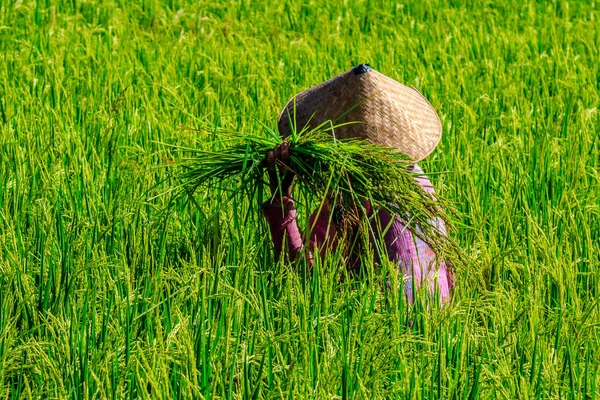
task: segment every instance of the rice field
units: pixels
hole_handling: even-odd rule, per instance
[[[388,1],[177,1],[22,0],[0,2],[0,399],[246,398],[441,399],[591,399],[600,397],[600,14],[597,1],[498,1],[424,0],[399,3]],[[376,270],[368,259],[362,280],[346,278],[342,261],[333,254],[318,261],[312,274],[274,259],[268,230],[258,207],[268,194],[261,187],[246,196],[232,195],[227,185],[187,197],[177,197],[179,153],[174,146],[198,148],[221,132],[266,135],[265,128],[275,129],[279,112],[291,95],[365,62],[381,72],[422,92],[439,112],[445,133],[436,151],[421,164],[440,194],[456,208],[451,235],[464,251],[467,261],[456,270],[457,287],[451,302],[441,310],[418,301],[411,308],[394,285],[400,278],[390,264]],[[304,221],[317,200],[306,194],[297,200],[300,221]],[[389,274],[393,288],[382,284]]]

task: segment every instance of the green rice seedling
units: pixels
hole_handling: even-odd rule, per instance
[[[375,209],[384,209],[393,214],[406,217],[406,226],[414,233],[429,243],[441,256],[450,257],[455,265],[460,261],[460,254],[455,243],[438,231],[437,218],[449,221],[448,202],[431,196],[415,181],[415,174],[406,167],[413,164],[406,156],[392,148],[374,144],[358,139],[335,139],[335,129],[342,125],[334,126],[329,122],[312,129],[293,130],[292,134],[285,140],[289,140],[290,165],[283,166],[283,173],[294,173],[300,186],[318,198],[328,197],[346,211],[347,218],[356,219],[362,207],[361,199],[369,200]],[[204,149],[178,149],[191,153],[180,162],[180,194],[192,195],[201,188],[207,192],[217,187],[230,191],[229,199],[240,193],[254,194],[254,187],[263,185],[268,153],[283,140],[267,127],[268,137],[238,134],[222,138],[226,134],[218,135],[219,140],[202,142]],[[282,176],[278,169],[277,174],[280,184]]]

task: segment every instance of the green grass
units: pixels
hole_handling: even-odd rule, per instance
[[[137,3],[74,1],[0,2],[0,398],[8,398],[498,398],[594,398],[600,395],[600,111],[600,14],[596,2],[478,2],[421,0],[402,5],[394,2],[218,2],[144,1]],[[445,131],[441,145],[422,165],[443,197],[452,200],[460,212],[453,234],[471,261],[457,272],[457,289],[451,303],[442,310],[408,306],[396,290],[382,290],[382,275],[393,266],[365,270],[370,279],[339,281],[343,270],[335,255],[317,261],[313,276],[274,262],[266,226],[247,202],[235,197],[229,207],[221,205],[227,189],[196,193],[197,207],[172,194],[175,155],[168,145],[196,147],[212,135],[178,128],[216,125],[227,130],[261,135],[265,130],[248,114],[275,128],[278,113],[290,96],[362,62],[422,91],[440,113]],[[301,223],[315,199],[298,199]],[[268,195],[257,191],[256,202]]]

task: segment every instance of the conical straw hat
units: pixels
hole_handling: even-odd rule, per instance
[[[278,126],[280,134],[285,137],[291,134],[290,121],[296,121],[296,130],[300,131],[305,127],[314,128],[327,121],[332,121],[323,128],[353,122],[334,129],[332,133],[336,138],[364,138],[374,143],[393,147],[417,162],[429,155],[435,148],[441,139],[442,127],[437,113],[425,97],[415,89],[406,86],[372,69],[367,64],[361,64],[353,69],[300,93],[288,101],[279,117]]]

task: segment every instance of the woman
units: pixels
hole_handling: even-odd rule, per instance
[[[393,147],[417,162],[431,153],[441,139],[441,124],[436,112],[426,99],[416,90],[405,86],[371,69],[368,65],[362,64],[317,86],[304,91],[288,102],[281,114],[278,123],[280,134],[284,137],[291,135],[293,120],[297,127],[316,127],[329,120],[336,125],[356,121],[360,122],[343,125],[331,131],[338,138],[362,138],[374,143]],[[295,259],[301,251],[308,251],[308,264],[312,267],[313,251],[337,250],[342,245],[351,269],[360,266],[356,254],[347,249],[359,235],[358,223],[346,223],[344,219],[336,218],[335,199],[331,199],[310,216],[309,247],[305,248],[296,220],[296,212],[292,198],[293,174],[285,167],[289,161],[289,143],[285,141],[268,154],[268,165],[272,197],[263,205],[263,213],[270,227],[276,257],[280,256],[286,245],[291,260]],[[429,245],[409,231],[398,216],[392,216],[384,210],[372,210],[369,201],[362,201],[351,214],[370,221],[369,240],[373,243],[380,239],[384,241],[388,258],[396,263],[406,278],[404,290],[409,302],[414,302],[413,290],[425,284],[431,295],[438,294],[442,302],[448,301],[453,285],[453,277],[446,263],[437,261],[436,255]],[[415,178],[427,194],[435,195],[431,184],[416,163],[409,168],[415,173]],[[441,233],[446,234],[443,220],[437,220],[436,224]]]

